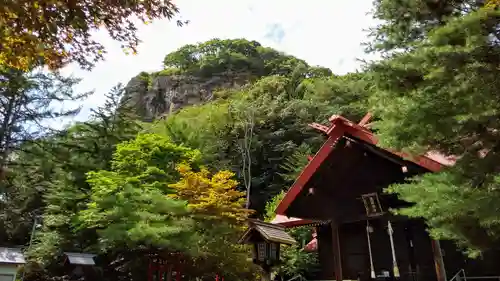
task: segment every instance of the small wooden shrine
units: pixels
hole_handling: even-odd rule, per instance
[[[264,272],[263,280],[270,280],[271,268],[279,263],[280,259],[280,244],[291,245],[296,243],[295,239],[286,232],[284,227],[279,225],[265,222],[253,219],[249,219],[249,224],[248,228],[239,240],[239,243],[246,244],[253,244],[253,262],[256,264],[261,266]]]
[[[265,222],[253,219],[249,219],[249,226],[238,242],[245,244],[254,244],[253,259],[254,263],[259,264],[265,264],[272,265],[279,262],[280,244],[291,245],[296,243],[295,239],[286,232],[284,227],[279,225]]]
[[[96,267],[95,259],[96,255],[87,253],[64,252],[64,266],[66,269],[71,280],[99,280],[100,274]]]
[[[454,247],[452,243],[432,240],[426,231],[426,227],[423,221],[392,215],[388,209],[404,206],[409,203],[398,200],[397,196],[385,194],[383,189],[394,183],[402,182],[409,177],[429,172],[435,172],[446,166],[454,164],[454,158],[432,153],[417,157],[413,157],[378,147],[377,138],[365,125],[370,119],[369,113],[358,125],[340,116],[330,117],[330,126],[315,124],[310,125],[328,136],[327,140],[303,170],[276,209],[276,217],[273,223],[288,227],[310,225],[315,227],[315,237],[303,250],[317,251],[321,266],[320,280],[353,280],[394,279],[407,281],[444,281],[453,276],[461,268],[481,268],[481,272],[476,271],[473,275],[500,275],[496,265],[483,261],[468,262]]]

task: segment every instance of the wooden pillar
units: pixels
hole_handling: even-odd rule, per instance
[[[263,270],[263,274],[261,278],[262,281],[271,281],[271,267],[267,265],[264,265],[262,266]]]
[[[334,222],[331,223],[332,233],[332,243],[333,247],[334,263],[334,269],[335,273],[336,281],[343,281],[342,269],[341,254],[340,244],[339,240],[339,236],[338,225]]]
[[[176,281],[180,281],[181,279],[181,272],[179,264],[176,269]]]
[[[157,276],[159,276],[159,281],[165,281],[164,278],[165,269],[165,265],[162,264],[158,266],[158,272]]]
[[[437,279],[439,281],[445,281],[447,280],[444,262],[441,248],[439,240],[436,240],[432,239],[431,242],[433,252],[435,267]]]
[[[173,266],[168,264],[166,270],[167,274],[166,279],[165,281],[173,281],[172,278],[172,276]]]
[[[148,269],[148,281],[153,281],[153,277],[154,271],[153,263],[150,259]]]

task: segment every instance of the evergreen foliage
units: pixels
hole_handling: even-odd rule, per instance
[[[385,0],[375,2],[375,16],[385,22],[374,31],[376,47],[386,51],[387,59],[369,66],[375,91],[371,97],[370,104],[379,120],[374,124],[384,145],[417,153],[435,151],[458,158],[455,165],[440,172],[416,178],[404,184],[391,186],[388,191],[399,194],[400,198],[416,204],[396,212],[412,217],[424,218],[434,238],[454,240],[473,256],[487,249],[496,248],[500,234],[498,226],[500,220],[496,206],[499,199],[498,186],[498,99],[497,95],[499,50],[498,37],[499,10],[482,6],[484,2],[470,1],[402,1]]]

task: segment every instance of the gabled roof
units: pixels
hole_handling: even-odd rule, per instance
[[[17,248],[8,248],[0,247],[0,264],[23,264],[25,263],[25,259],[21,249]]]
[[[286,215],[285,212],[317,170],[333,150],[338,140],[345,136],[351,136],[369,144],[374,145],[378,144],[378,139],[372,132],[362,125],[367,122],[369,118],[363,118],[361,124],[356,124],[349,120],[341,116],[334,115],[329,120],[331,123],[330,127],[318,124],[311,124],[311,127],[318,129],[328,135],[328,139],[323,145],[312,159],[308,163],[279,204],[275,211],[277,215]],[[434,152],[421,156],[413,157],[404,153],[383,149],[387,152],[397,157],[406,159],[432,172],[436,172],[444,166],[450,166],[454,164],[455,159],[443,156],[438,153]]]
[[[63,254],[65,254],[70,264],[75,265],[89,265],[91,266],[95,265],[94,257],[97,256],[93,254],[81,253],[76,253],[66,252]]]
[[[246,232],[241,236],[239,243],[250,243],[249,239],[251,238],[251,234],[256,230],[266,241],[280,243],[290,245],[296,243],[295,239],[288,234],[283,226],[252,219],[249,219],[249,227]]]

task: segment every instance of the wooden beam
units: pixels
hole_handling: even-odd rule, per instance
[[[371,119],[372,117],[372,115],[369,111],[360,121],[358,124],[358,125],[363,126],[365,127]]]
[[[447,280],[444,262],[441,249],[440,242],[437,240],[432,239],[431,242],[434,259],[436,273],[437,279],[439,281],[445,281]]]
[[[308,126],[318,130],[326,134],[328,134],[328,132],[330,128],[329,126],[324,125],[316,123],[310,123],[312,124],[308,124]]]
[[[334,263],[334,269],[336,281],[343,281],[342,264],[341,257],[341,253],[339,237],[338,225],[335,221],[331,223],[332,233],[332,243],[333,247]]]

